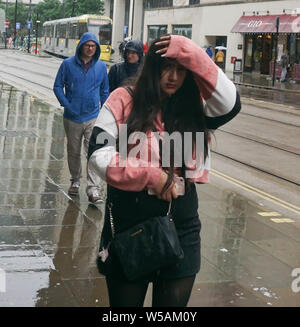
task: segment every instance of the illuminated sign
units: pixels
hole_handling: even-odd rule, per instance
[[[90,25],[106,25],[110,23],[108,20],[100,20],[90,19],[89,22]]]

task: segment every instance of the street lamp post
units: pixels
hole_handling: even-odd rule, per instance
[[[7,34],[8,26],[5,25],[5,49],[7,49]],[[8,4],[8,0],[6,0],[5,16],[6,21],[7,19],[7,14]]]
[[[31,20],[32,17],[31,12],[32,7],[31,6],[31,0],[30,1],[29,10],[28,17],[28,21],[27,25],[28,23],[27,29],[28,27],[28,33],[27,48],[27,52],[30,53],[30,46],[31,48],[30,41],[30,30],[32,25]]]
[[[38,18],[38,14],[37,12],[36,25],[36,44],[35,51],[37,55],[38,38],[38,26],[40,22],[40,20]]]
[[[276,28],[276,32],[275,49],[274,65],[273,68],[273,78],[272,85],[274,88],[275,80],[276,64],[277,57],[278,53],[278,36],[279,32],[280,18],[278,17],[276,17],[275,24]]]
[[[15,46],[15,45],[17,33],[16,25],[17,21],[17,0],[15,0],[15,7],[14,22],[14,48]]]

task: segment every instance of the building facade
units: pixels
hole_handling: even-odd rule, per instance
[[[235,59],[241,59],[242,71],[257,72],[264,74],[269,74],[271,69],[271,62],[275,55],[275,48],[278,43],[277,59],[279,59],[284,50],[288,48],[292,65],[300,64],[300,0],[293,0],[251,1],[225,0],[221,1],[213,0],[105,0],[105,13],[113,18],[113,46],[116,50],[119,44],[125,37],[130,36],[150,42],[158,36],[166,33],[181,34],[190,38],[204,49],[209,45],[213,47],[222,46],[226,48],[224,52],[226,56],[225,63],[225,71],[233,72]],[[280,23],[277,43],[275,19],[280,16]]]

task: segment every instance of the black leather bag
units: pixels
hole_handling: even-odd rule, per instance
[[[171,203],[170,203],[168,215],[164,216],[153,217],[134,226],[124,231],[118,233],[114,233],[113,217],[110,209],[110,219],[113,238],[108,249],[109,253],[113,252],[119,260],[122,269],[127,279],[133,281],[141,278],[161,268],[174,264],[185,256],[179,242],[173,218],[170,214]]]

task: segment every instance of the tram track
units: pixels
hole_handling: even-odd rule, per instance
[[[294,181],[286,177],[282,176],[281,176],[269,170],[258,167],[254,165],[249,164],[244,161],[234,158],[232,156],[219,152],[215,150],[212,150],[212,153],[214,153],[220,156],[233,161],[240,164],[245,166],[249,168],[255,169],[255,170],[277,178],[284,181],[296,186],[300,186],[300,183],[296,181]]]
[[[52,79],[52,76],[51,75],[40,72],[39,72],[38,76],[42,76],[46,78]],[[27,69],[23,67],[22,66],[22,71],[27,72],[31,74],[36,74],[36,71],[30,70],[31,69]],[[11,65],[6,64],[5,66],[6,68],[8,67],[14,69],[16,69],[16,67]]]
[[[6,71],[0,70],[0,72],[17,78],[32,84],[37,85],[40,87],[42,87],[48,90],[51,90],[52,92],[53,89],[49,87],[33,81],[20,76]]]
[[[296,127],[300,127],[300,124],[294,124],[286,122],[283,122],[275,119],[264,117],[257,115],[244,112],[240,112],[239,115],[244,115],[260,119],[269,121],[278,123],[289,126]],[[294,116],[298,118],[299,118],[299,115],[297,115],[290,113],[284,113],[289,115]],[[269,108],[268,110],[270,110]]]
[[[289,148],[288,146],[281,144],[283,147],[277,146],[273,144],[270,144],[273,142],[271,141],[268,143],[267,141],[259,140],[255,139],[249,135],[245,136],[245,135],[238,134],[231,131],[228,131],[221,128],[219,128],[218,131],[221,132],[236,136],[250,141],[265,145],[270,147],[273,148],[289,153],[300,156],[300,148],[295,151],[290,150],[286,149]],[[291,146],[290,148],[292,148]]]

